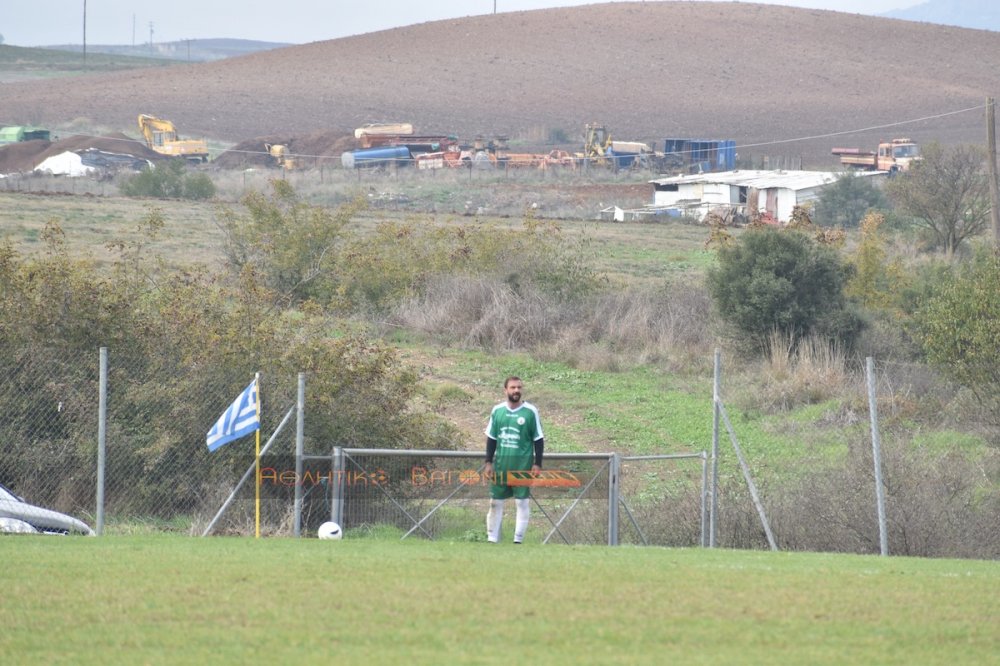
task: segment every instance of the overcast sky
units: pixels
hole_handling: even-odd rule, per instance
[[[229,0],[0,0],[0,33],[7,45],[34,46],[82,43],[85,5],[87,44],[110,44],[123,45],[149,43],[151,30],[154,43],[201,38],[236,38],[275,42],[306,43],[442,19],[485,14],[507,12],[596,3],[585,0],[275,0],[268,1]],[[920,4],[924,0],[837,0],[831,1],[761,0],[768,4],[827,9],[860,14],[877,14]]]

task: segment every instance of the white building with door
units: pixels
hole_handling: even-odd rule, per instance
[[[794,207],[803,205],[818,199],[823,188],[836,181],[842,174],[836,172],[738,170],[725,172],[685,175],[661,178],[650,181],[654,187],[653,208],[704,219],[708,213],[714,211],[727,218],[735,214],[750,216],[754,210],[780,223],[789,222]],[[868,172],[860,175],[885,175],[885,172]]]

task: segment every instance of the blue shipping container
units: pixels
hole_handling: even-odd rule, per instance
[[[726,171],[735,169],[736,159],[735,140],[710,140],[683,138],[669,138],[664,140],[664,153],[675,158],[676,162],[685,170],[691,172],[718,171]]]

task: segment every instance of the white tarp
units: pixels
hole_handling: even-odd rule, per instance
[[[63,153],[49,157],[35,167],[35,171],[57,175],[63,175],[73,177],[79,177],[88,175],[98,171],[95,168],[83,165],[81,156],[76,153],[67,151]]]

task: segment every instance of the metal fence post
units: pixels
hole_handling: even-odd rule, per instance
[[[713,549],[716,545],[718,499],[718,464],[719,448],[721,365],[721,352],[717,347],[714,354],[713,408],[713,424],[711,466],[711,480],[709,522],[709,533],[708,546]]]
[[[889,555],[888,548],[884,492],[882,478],[880,454],[880,440],[878,424],[877,403],[875,388],[874,365],[873,357],[868,356],[866,360],[866,373],[870,415],[876,497],[881,556]]]
[[[97,456],[96,501],[95,531],[97,535],[103,535],[104,519],[105,487],[106,452],[107,385],[108,363],[107,347],[101,347],[99,354],[99,404]]]
[[[611,454],[609,468],[609,494],[608,499],[609,503],[608,516],[608,545],[615,546],[619,544],[619,518],[620,484],[621,456],[618,452]]]
[[[304,427],[305,377],[305,373],[298,373],[298,379],[295,454],[295,463],[296,467],[294,501],[294,522],[293,533],[295,537],[300,537],[302,524],[303,480]]]
[[[342,447],[336,445],[333,452],[332,462],[331,513],[330,520],[342,526],[343,513],[345,470],[345,466],[344,453]]]
[[[700,504],[701,532],[700,544],[703,548],[708,546],[707,517],[707,513],[708,509],[707,505],[708,479],[708,453],[702,450],[701,455],[701,460],[702,476],[701,481]]]

